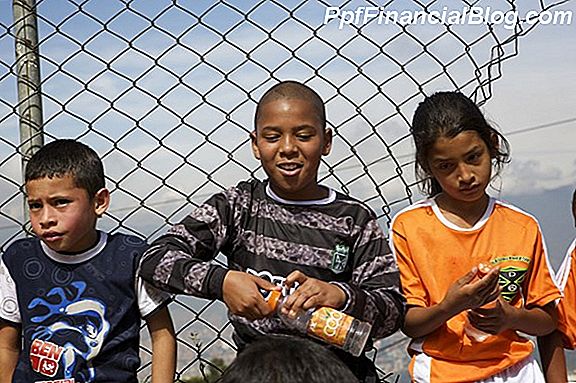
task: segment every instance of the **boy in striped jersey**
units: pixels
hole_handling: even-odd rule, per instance
[[[395,332],[403,321],[404,302],[400,293],[398,269],[374,213],[361,203],[317,182],[318,169],[322,156],[329,154],[332,142],[332,131],[327,128],[323,101],[311,88],[297,82],[287,81],[275,85],[263,95],[256,109],[254,130],[251,134],[253,154],[260,162],[268,177],[266,181],[250,180],[239,184],[213,196],[153,243],[145,255],[141,268],[141,276],[158,287],[171,292],[188,294],[204,298],[222,300],[227,306],[234,329],[234,339],[240,351],[247,344],[269,334],[296,334],[273,315],[265,300],[268,291],[281,288],[290,296],[282,308],[289,312],[321,306],[333,307],[372,324],[372,338],[382,338]],[[358,358],[340,351],[334,350],[363,382],[377,382],[374,364],[363,355]],[[211,263],[219,252],[227,256],[228,268]]]

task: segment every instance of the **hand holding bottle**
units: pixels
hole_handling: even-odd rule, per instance
[[[288,289],[298,283],[298,288],[288,296],[283,306],[282,310],[284,314],[294,313],[300,310],[307,310],[314,307],[325,306],[340,309],[344,306],[346,299],[346,295],[342,289],[334,284],[314,278],[310,277],[299,271],[294,271],[287,276],[284,284]]]

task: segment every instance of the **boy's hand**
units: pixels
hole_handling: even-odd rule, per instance
[[[482,307],[474,309],[468,312],[468,318],[473,326],[487,333],[494,334],[492,335],[498,334],[512,327],[510,324],[514,315],[516,308],[510,304],[501,297],[499,297],[494,305],[490,305],[490,307]]]
[[[498,298],[500,294],[500,288],[498,282],[499,268],[492,269],[488,274],[477,280],[475,280],[477,269],[476,267],[470,271],[451,285],[444,298],[441,304],[447,308],[447,311],[455,315],[465,310],[477,308]]]
[[[231,313],[252,320],[259,319],[271,314],[272,310],[265,301],[259,289],[270,291],[280,288],[275,285],[263,279],[247,273],[238,271],[230,270],[225,276],[223,284],[223,300]]]
[[[315,307],[326,306],[338,309],[342,308],[346,300],[346,295],[344,291],[336,285],[310,277],[299,271],[294,271],[288,275],[284,283],[288,287],[292,286],[295,282],[299,283],[298,287],[287,299],[282,308],[282,312],[286,314],[293,315],[299,310],[306,310]]]

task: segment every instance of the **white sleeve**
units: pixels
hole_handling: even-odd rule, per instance
[[[570,274],[572,261],[572,253],[574,252],[576,245],[576,238],[571,244],[568,249],[564,258],[555,276],[555,281],[562,293],[567,283]]]
[[[9,272],[2,259],[0,259],[0,318],[7,320],[14,323],[21,323],[21,319],[17,297],[16,286]]]
[[[170,299],[170,294],[156,288],[148,283],[144,281],[139,277],[137,277],[136,282],[136,290],[138,299],[138,303],[141,317],[144,318],[155,310],[161,305],[165,302]]]

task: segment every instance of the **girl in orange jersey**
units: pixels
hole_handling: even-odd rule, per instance
[[[574,239],[567,251],[556,276],[556,280],[565,294],[558,305],[558,329],[552,333],[543,337],[538,337],[538,343],[540,355],[547,383],[565,383],[567,380],[567,372],[564,348],[573,350],[576,349],[576,245],[576,239]],[[572,214],[576,225],[576,189],[572,198]]]
[[[492,166],[496,176],[509,158],[509,145],[505,138],[488,124],[477,105],[459,92],[441,92],[426,98],[417,108],[412,123],[412,133],[416,148],[416,173],[429,197],[399,212],[392,221],[390,240],[398,261],[403,289],[408,305],[403,330],[412,340],[409,347],[412,358],[409,369],[414,382],[516,382],[521,383],[544,382],[543,375],[532,355],[534,344],[520,333],[538,336],[548,334],[556,328],[555,300],[561,295],[553,280],[539,225],[533,217],[512,206],[487,195],[486,190],[492,179]],[[487,274],[477,272],[479,263],[489,265],[491,269]],[[473,330],[487,336],[476,338]]]

